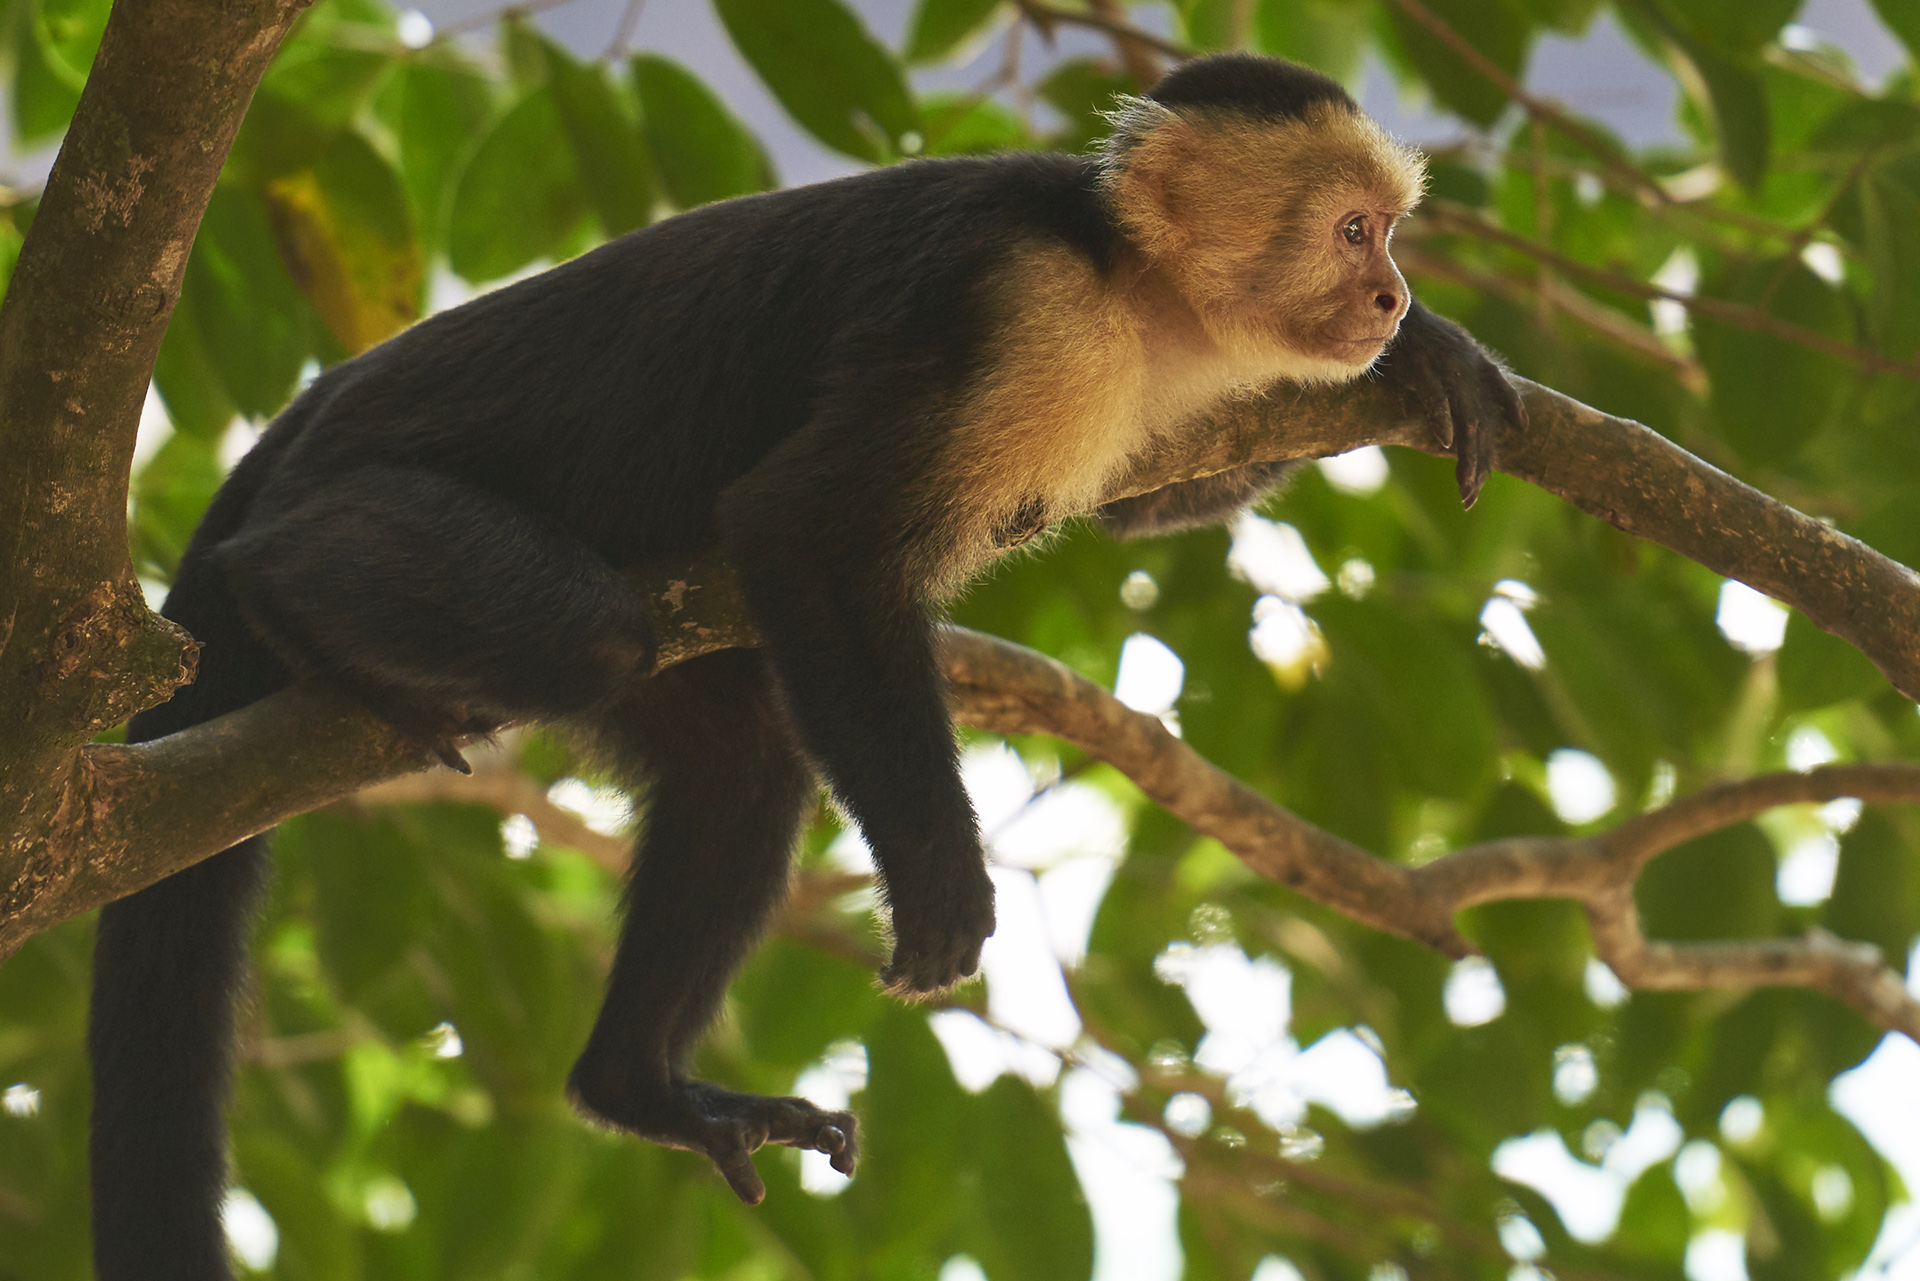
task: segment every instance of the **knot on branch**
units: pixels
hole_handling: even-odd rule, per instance
[[[130,575],[97,584],[63,613],[48,639],[34,678],[48,704],[69,708],[69,718],[87,737],[124,720],[135,713],[163,702],[196,678],[200,645],[180,627],[152,611]]]

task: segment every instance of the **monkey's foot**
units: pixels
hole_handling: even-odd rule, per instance
[[[464,775],[471,775],[473,771],[459,749],[459,740],[491,737],[502,727],[499,722],[471,714],[460,708],[425,708],[403,707],[378,709],[401,731],[426,747],[446,767]]]
[[[575,1091],[576,1104],[595,1117],[652,1142],[707,1155],[742,1202],[754,1206],[765,1198],[765,1187],[752,1162],[751,1154],[768,1143],[824,1152],[835,1170],[851,1178],[857,1161],[857,1122],[852,1112],[824,1110],[801,1098],[760,1096],[729,1091],[697,1080],[673,1081],[667,1098],[655,1098],[644,1105],[604,1104]]]

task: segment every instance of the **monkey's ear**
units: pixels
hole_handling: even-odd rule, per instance
[[[1196,177],[1205,140],[1191,123],[1168,111],[1149,128],[1135,135],[1127,149],[1111,186],[1117,215],[1140,246],[1154,256],[1177,255],[1186,248],[1190,210],[1187,196]]]

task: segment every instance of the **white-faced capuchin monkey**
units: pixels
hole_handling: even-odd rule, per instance
[[[1421,198],[1423,166],[1326,77],[1280,61],[1231,54],[1187,63],[1122,111],[1104,152],[921,161],[701,208],[623,237],[552,270],[435,316],[313,381],[220,489],[183,559],[164,611],[204,645],[198,682],[131,724],[137,742],[210,720],[300,680],[341,687],[450,757],[456,736],[529,720],[567,725],[648,799],[606,1000],[569,1085],[586,1115],[642,1138],[707,1154],[744,1201],[764,1195],[749,1154],[766,1142],[819,1150],[852,1172],[856,1126],[851,1114],[729,1091],[689,1078],[686,1064],[736,968],[782,898],[798,827],[822,778],[862,828],[878,865],[894,946],[881,980],[902,997],[936,993],[972,974],[994,922],[993,896],[936,665],[932,617],[944,598],[1031,531],[1092,507],[1131,456],[1218,406],[1274,383],[1385,378],[1457,453],[1463,498],[1475,498],[1500,431],[1525,420],[1495,361],[1460,329],[1414,305],[1387,248],[1394,226]],[[104,910],[90,1023],[95,1258],[102,1281],[216,1281],[229,1273],[219,1214],[226,1174],[223,1106],[250,919],[266,873],[266,841],[256,837]],[[714,653],[652,673],[653,629],[621,570],[720,548],[733,566],[765,648]],[[1108,505],[1101,515],[1123,535],[1215,522],[1266,492],[1279,469],[1265,464]]]

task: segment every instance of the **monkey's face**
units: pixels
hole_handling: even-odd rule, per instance
[[[1309,381],[1344,382],[1367,370],[1393,337],[1410,301],[1407,287],[1389,252],[1392,229],[1418,202],[1425,175],[1419,155],[1391,139],[1368,116],[1323,103],[1302,119],[1273,123],[1228,116],[1189,120],[1169,112],[1137,140],[1113,186],[1117,212],[1142,251],[1172,278],[1212,332],[1238,347],[1264,350],[1286,376]]]

